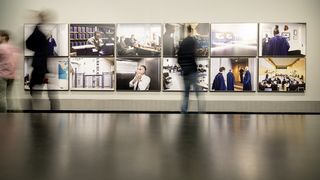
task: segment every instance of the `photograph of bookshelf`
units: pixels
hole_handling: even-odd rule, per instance
[[[114,50],[115,30],[115,24],[70,24],[70,56],[114,56]]]

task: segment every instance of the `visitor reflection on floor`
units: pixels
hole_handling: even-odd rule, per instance
[[[0,115],[0,179],[104,179],[207,179],[257,179],[261,180],[280,179],[319,179],[320,158],[319,154],[320,146],[320,126],[319,115],[261,115],[239,114],[149,114],[98,114],[80,113],[76,114],[60,113],[43,114],[39,113],[9,113]]]

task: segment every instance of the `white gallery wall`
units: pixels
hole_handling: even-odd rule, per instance
[[[320,106],[320,43],[320,21],[319,0],[245,0],[200,0],[196,1],[176,0],[139,0],[135,1],[121,0],[93,0],[89,1],[69,0],[0,0],[0,29],[10,30],[12,34],[14,43],[23,49],[23,24],[36,22],[32,17],[32,10],[38,10],[49,9],[56,13],[56,17],[52,23],[171,23],[186,23],[190,22],[201,23],[208,23],[219,22],[224,23],[237,22],[241,23],[246,22],[254,23],[273,22],[298,22],[307,23],[306,70],[306,91],[302,93],[218,93],[210,92],[204,93],[208,111],[263,111],[263,107],[251,109],[251,106],[273,106],[269,111],[288,111],[307,112],[309,107],[314,112],[319,112]],[[179,105],[182,94],[178,92],[142,92],[90,91],[62,91],[57,93],[62,103],[61,108],[68,110],[134,110],[175,111],[179,110]],[[14,95],[15,102],[11,108],[15,110],[22,110],[30,108],[24,102],[30,99],[29,91],[24,91],[23,78],[23,59],[21,59],[17,80],[15,84]],[[38,99],[46,99],[45,93]],[[214,102],[222,103],[220,108]],[[287,104],[288,107],[276,108]],[[194,108],[192,103],[190,109]],[[196,98],[192,95],[191,99]],[[289,108],[292,103],[292,109]]]

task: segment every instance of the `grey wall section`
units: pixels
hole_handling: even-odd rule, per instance
[[[23,24],[36,22],[32,17],[32,10],[51,9],[57,15],[54,22],[59,23],[140,23],[193,22],[227,22],[307,22],[306,83],[307,89],[305,93],[301,94],[292,93],[288,94],[282,93],[274,93],[270,94],[264,93],[204,93],[208,111],[266,112],[320,112],[319,107],[320,97],[319,93],[320,87],[320,53],[319,48],[320,12],[318,8],[320,4],[320,0],[271,0],[267,1],[259,0],[244,0],[240,1],[228,0],[200,0],[192,2],[181,0],[160,0],[150,3],[150,0],[129,1],[125,0],[103,0],[81,1],[72,0],[68,1],[62,0],[51,1],[47,0],[0,0],[0,29],[6,29],[12,32],[14,43],[23,48]],[[175,111],[179,110],[181,93],[162,92],[148,93],[96,92],[84,91],[80,92],[68,91],[59,93],[63,109],[92,110],[106,110]],[[30,97],[29,92],[23,90],[23,60],[21,60],[18,76],[13,93],[14,102],[10,109],[17,110],[29,109],[28,104]],[[45,94],[40,101],[46,101]],[[41,108],[46,107],[40,103]]]

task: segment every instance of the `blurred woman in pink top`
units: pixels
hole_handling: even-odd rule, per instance
[[[5,31],[0,31],[0,112],[6,112],[7,110],[7,95],[11,90],[13,82],[16,76],[17,61],[18,55],[18,50],[14,46],[9,43],[9,33]]]

